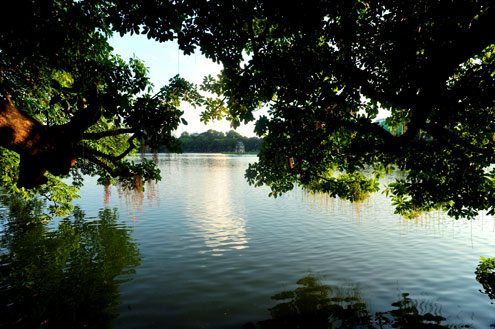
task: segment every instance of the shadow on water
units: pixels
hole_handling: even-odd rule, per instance
[[[482,285],[483,289],[479,291],[487,295],[490,299],[493,305],[495,298],[495,258],[489,258],[481,257],[481,260],[475,271],[476,276],[476,280]]]
[[[495,296],[495,258],[489,258],[481,257],[481,260],[477,267],[475,272],[476,276],[476,280],[482,285],[483,289],[478,290],[482,293],[485,294],[489,297],[491,303],[494,304]],[[495,323],[491,324],[491,328],[495,328]]]
[[[254,323],[245,324],[242,329],[277,329],[281,328],[292,329],[297,329],[311,328],[315,329],[332,328],[406,328],[433,329],[456,328],[472,328],[468,325],[452,325],[442,324],[447,320],[438,313],[439,308],[436,304],[426,305],[422,302],[421,307],[405,292],[397,302],[392,303],[392,310],[371,314],[366,303],[360,296],[357,288],[343,288],[324,285],[315,276],[307,276],[297,281],[298,287],[291,291],[286,291],[273,295],[272,299],[279,303],[270,309],[271,318]]]
[[[118,215],[117,210],[104,209],[99,212],[98,219],[88,220],[81,210],[76,209],[72,216],[61,221],[56,230],[50,230],[43,224],[20,225],[14,220],[4,224],[0,240],[0,328],[110,328],[112,319],[116,317],[119,303],[119,284],[131,279],[134,269],[140,262],[138,247],[131,239],[129,230],[124,226],[117,224]]]

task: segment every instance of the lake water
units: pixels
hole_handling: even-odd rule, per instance
[[[489,328],[495,321],[495,307],[476,280],[474,272],[481,256],[495,257],[495,219],[486,215],[472,221],[451,219],[435,212],[416,220],[406,220],[394,214],[389,200],[381,194],[374,195],[365,202],[354,204],[296,190],[276,199],[268,197],[269,189],[250,187],[244,179],[244,172],[250,162],[257,161],[255,156],[184,154],[180,155],[160,155],[156,158],[162,171],[162,182],[147,186],[145,193],[130,193],[95,185],[94,179],[88,178],[77,203],[84,212],[71,221],[54,222],[35,232],[8,239],[4,237],[0,251],[3,255],[1,271],[2,309],[10,314],[0,325],[6,327],[40,328],[61,326],[59,316],[71,327],[120,328],[273,328],[381,327],[401,326],[414,328],[432,318],[445,327]]]

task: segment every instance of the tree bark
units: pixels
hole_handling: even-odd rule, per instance
[[[20,155],[20,162],[19,175],[17,183],[18,187],[32,188],[48,182],[45,174],[47,171],[57,176],[66,175],[74,164],[77,153],[77,144],[81,139],[74,135],[73,131],[71,132],[68,125],[56,126],[46,126],[33,118],[15,106],[9,96],[4,96],[0,101],[0,146],[13,151]]]

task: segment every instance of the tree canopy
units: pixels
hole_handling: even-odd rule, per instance
[[[4,98],[0,119],[1,145],[20,154],[19,182],[22,187],[41,183],[39,172],[47,170],[54,175],[64,174],[74,158],[79,159],[73,169],[95,174],[124,176],[137,170],[130,165],[121,166],[125,153],[124,138],[132,143],[142,137],[151,143],[163,137],[172,145],[171,132],[181,120],[177,102],[184,97],[205,106],[203,120],[228,117],[234,126],[253,120],[255,111],[265,105],[269,114],[257,119],[256,132],[265,139],[258,162],[250,166],[246,175],[250,184],[271,186],[273,196],[283,193],[297,185],[351,200],[359,200],[379,188],[382,175],[395,171],[394,180],[385,186],[399,213],[408,216],[434,209],[443,209],[453,216],[471,217],[484,210],[494,214],[495,196],[494,142],[495,108],[495,6],[491,0],[434,1],[362,0],[261,1],[251,0],[236,2],[221,0],[203,1],[61,0],[38,4],[26,1],[15,2],[20,17],[9,17],[0,24],[1,87]],[[176,79],[156,97],[148,95],[144,66],[136,60],[126,63],[112,55],[106,39],[113,30],[120,33],[141,33],[161,42],[176,39],[185,54],[198,49],[207,57],[224,65],[221,76],[205,78],[203,87],[211,96],[200,98],[184,80]],[[18,117],[5,115],[13,108],[20,108],[44,127],[41,131],[69,131],[63,146],[51,147],[51,137],[30,138],[21,145],[16,141],[23,140],[20,130],[8,131]],[[109,131],[127,132],[117,144],[106,141]],[[387,130],[375,121],[381,110],[388,110]],[[64,165],[54,166],[43,157],[53,152]],[[43,155],[24,151],[33,147],[31,141],[43,149]],[[33,155],[37,159],[35,171],[25,167]]]
[[[70,201],[75,195],[83,174],[98,175],[102,184],[117,179],[127,186],[142,186],[141,180],[159,179],[159,173],[152,162],[144,160],[135,163],[127,160],[126,156],[137,148],[140,143],[155,147],[163,144],[177,151],[177,142],[172,133],[181,121],[180,101],[185,100],[194,105],[199,101],[199,95],[190,83],[179,77],[175,77],[157,93],[153,95],[145,64],[134,58],[127,61],[113,54],[108,40],[111,35],[111,28],[102,9],[106,6],[105,2],[64,0],[58,1],[20,1],[11,4],[12,15],[7,15],[0,24],[0,165],[2,172],[0,184],[4,192],[27,196],[43,196],[52,201],[49,211],[55,215],[67,214],[71,207]],[[69,174],[73,177],[72,187],[59,180]]]
[[[356,201],[379,188],[379,180],[385,173],[397,170],[394,181],[385,186],[399,213],[410,216],[433,209],[445,209],[450,215],[471,217],[481,210],[495,211],[494,161],[495,22],[495,6],[492,1],[412,1],[382,0],[376,1],[320,0],[297,2],[247,1],[242,3],[225,1],[179,2],[174,8],[187,11],[176,37],[183,50],[189,52],[196,47],[213,60],[223,63],[224,69],[220,78],[207,80],[210,89],[218,93],[221,105],[210,106],[205,113],[213,118],[222,112],[235,123],[253,120],[253,111],[263,104],[268,107],[269,115],[258,120],[257,133],[265,138],[258,162],[248,169],[247,178],[253,184],[271,186],[274,196],[289,190],[297,185]],[[163,40],[169,36],[170,28],[161,19],[159,8],[164,9],[172,3],[164,1],[157,4],[127,5],[114,24],[118,31],[147,33],[149,37]],[[396,129],[384,129],[375,121],[381,108],[391,113],[386,122],[389,127],[403,127],[401,134],[394,134]]]

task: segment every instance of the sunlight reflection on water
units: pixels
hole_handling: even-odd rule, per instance
[[[395,214],[388,198],[378,193],[361,203],[351,203],[296,189],[276,199],[267,197],[269,189],[249,187],[244,178],[244,169],[257,158],[220,155],[185,154],[181,155],[161,155],[157,158],[164,179],[155,185],[146,186],[146,192],[134,195],[111,187],[106,200],[104,188],[89,184],[83,189],[81,202],[88,211],[106,206],[120,207],[123,221],[134,222],[133,236],[139,244],[143,260],[133,281],[122,286],[123,301],[116,328],[155,327],[192,328],[204,327],[221,328],[239,328],[247,321],[266,318],[273,303],[269,297],[274,293],[293,288],[296,281],[309,273],[318,275],[325,284],[340,286],[351,283],[360,287],[362,296],[369,303],[370,311],[386,310],[405,291],[416,299],[420,310],[424,303],[436,302],[442,306],[441,313],[455,323],[470,323],[475,328],[484,328],[493,322],[493,307],[486,296],[479,293],[480,285],[475,279],[474,271],[480,256],[495,257],[495,218],[481,215],[476,221],[454,220],[441,213],[430,213],[413,220],[406,220]]]

